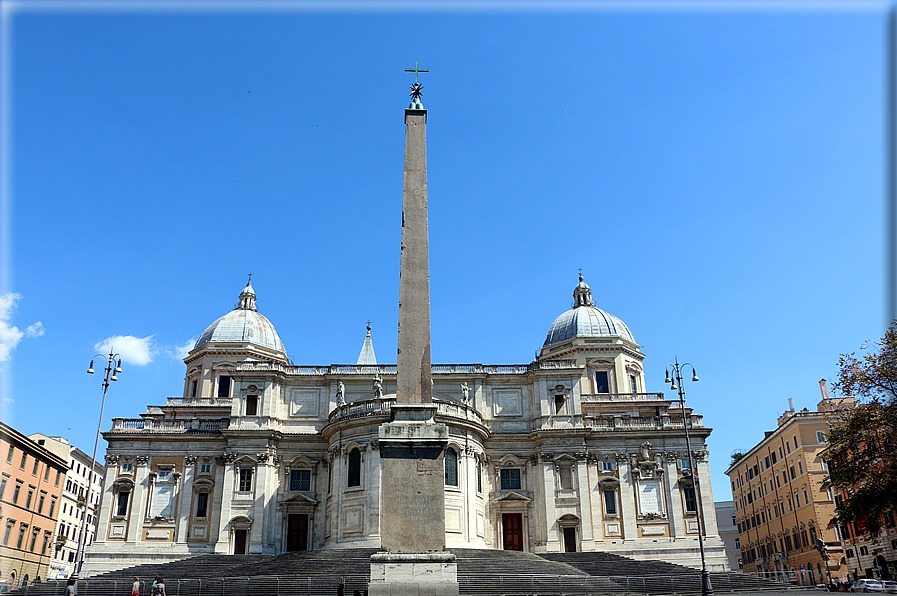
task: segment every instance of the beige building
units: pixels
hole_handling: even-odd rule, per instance
[[[0,421],[0,581],[5,581],[9,587],[47,578],[53,549],[53,539],[60,507],[61,495],[67,469],[66,461],[4,423]]]
[[[46,579],[62,579],[74,574],[82,524],[85,530],[84,546],[88,546],[93,542],[97,523],[96,513],[98,508],[105,467],[98,463],[94,463],[94,473],[91,479],[89,472],[92,460],[91,456],[71,445],[62,437],[51,437],[38,433],[28,437],[66,461],[68,468],[61,496],[52,557]]]
[[[853,399],[833,399],[829,397],[826,383],[824,379],[820,383],[822,398],[814,412],[808,410],[794,411],[793,402],[790,409],[778,418],[777,430],[767,432],[765,438],[747,453],[733,455],[737,458],[726,472],[731,482],[744,572],[785,575],[803,583],[825,583],[830,578],[846,578],[847,568],[840,564],[842,555],[839,532],[831,522],[834,515],[835,502],[833,492],[822,485],[828,473],[825,463],[818,455],[825,449],[829,422],[825,413],[853,405]],[[827,563],[817,548],[818,540],[823,541],[829,556]]]
[[[726,553],[729,564],[731,570],[736,571],[741,569],[741,554],[740,543],[734,505],[734,501],[717,501],[715,504],[719,535],[725,546]]]

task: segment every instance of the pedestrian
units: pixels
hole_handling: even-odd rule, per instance
[[[66,588],[65,589],[64,596],[77,596],[77,588],[75,579],[68,579]]]
[[[139,577],[135,576],[134,579],[132,586],[131,596],[139,596]]]
[[[166,596],[164,581],[162,578],[157,576],[157,581],[153,587],[152,596]]]

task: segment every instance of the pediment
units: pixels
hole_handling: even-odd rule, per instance
[[[297,505],[315,505],[319,504],[319,501],[313,498],[301,493],[297,493],[297,494],[290,497],[279,502],[283,505],[289,504]]]
[[[522,494],[512,491],[502,495],[494,500],[494,502],[499,503],[531,503],[532,499],[529,498]]]
[[[124,478],[119,478],[113,482],[113,486],[119,489],[131,489],[136,485],[132,479],[122,477]]]

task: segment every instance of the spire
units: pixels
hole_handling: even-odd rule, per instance
[[[251,285],[251,274],[249,274],[249,280],[239,296],[239,301],[237,309],[257,311],[257,309],[255,305],[256,295]]]
[[[594,302],[592,298],[592,293],[590,288],[583,280],[582,269],[580,269],[579,278],[579,282],[575,288],[573,293],[574,301],[574,308],[582,306],[594,306]]]
[[[371,322],[368,320],[367,327],[367,333],[359,356],[357,362],[358,365],[377,365],[376,358],[372,342],[371,333]]]

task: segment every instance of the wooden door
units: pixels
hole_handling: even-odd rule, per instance
[[[563,527],[564,540],[564,544],[565,552],[577,552],[576,543],[576,527]]]
[[[247,530],[243,529],[244,530],[234,530],[234,554],[246,554],[246,546]]]
[[[291,514],[288,516],[287,551],[296,551],[307,550],[308,534],[308,515],[302,514]]]
[[[522,513],[506,513],[502,515],[503,535],[503,545],[505,550],[510,550],[523,551],[523,534]]]

